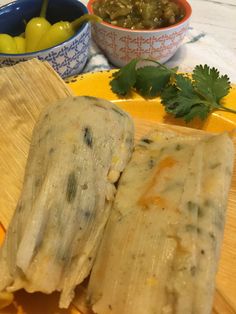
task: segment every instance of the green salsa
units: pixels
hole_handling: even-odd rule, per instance
[[[184,16],[184,9],[175,2],[168,0],[98,0],[93,3],[93,10],[95,14],[101,17],[104,21],[116,26],[122,27],[130,29],[143,30],[157,29],[175,24],[181,20]]]

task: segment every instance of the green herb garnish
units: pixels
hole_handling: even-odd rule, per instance
[[[193,69],[192,79],[188,75],[176,73],[177,68],[170,69],[156,61],[145,59],[135,59],[113,74],[113,78],[110,83],[113,92],[119,95],[124,96],[128,94],[132,89],[146,98],[152,98],[160,95],[162,105],[165,107],[166,112],[172,114],[177,118],[183,118],[187,123],[196,117],[198,117],[203,120],[214,110],[221,110],[236,113],[236,111],[226,107],[221,104],[222,98],[228,94],[231,87],[228,75],[221,76],[218,70],[207,65],[198,65]],[[148,65],[141,67],[137,66],[140,61],[147,61],[152,62],[156,65]]]

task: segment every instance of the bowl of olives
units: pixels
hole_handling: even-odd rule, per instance
[[[133,59],[140,57],[159,61],[160,63],[164,63],[172,57],[180,46],[187,32],[192,11],[189,3],[185,0],[89,0],[87,7],[89,12],[97,15],[103,20],[102,23],[92,25],[92,36],[97,44],[108,58],[115,66],[122,67]]]
[[[0,7],[0,67],[10,66],[23,61],[34,58],[49,62],[59,75],[64,78],[81,72],[88,58],[88,52],[91,34],[91,29],[89,21],[94,18],[88,14],[86,6],[78,0],[17,0]]]

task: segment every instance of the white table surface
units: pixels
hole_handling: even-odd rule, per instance
[[[224,46],[233,50],[236,57],[236,0],[191,0],[187,1],[191,4],[193,11],[191,25],[196,29],[210,35]],[[234,65],[236,68],[236,58],[234,61]]]

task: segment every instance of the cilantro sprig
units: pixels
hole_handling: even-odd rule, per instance
[[[168,68],[156,61],[145,59],[135,59],[119,70],[113,73],[113,77],[110,83],[113,92],[119,95],[124,96],[128,95],[130,91],[134,90],[146,98],[152,98],[160,95],[162,105],[165,107],[166,112],[172,114],[177,118],[183,118],[187,123],[197,117],[203,120],[206,119],[209,114],[215,110],[221,110],[236,113],[235,110],[225,107],[221,102],[222,98],[226,96],[229,92],[231,87],[229,77],[225,75],[220,76],[219,72],[215,67],[211,68],[207,65],[197,65],[194,69],[191,78],[184,74],[177,73],[178,68]],[[138,67],[138,63],[142,61],[148,61],[154,63],[154,65],[147,65],[142,67]]]

